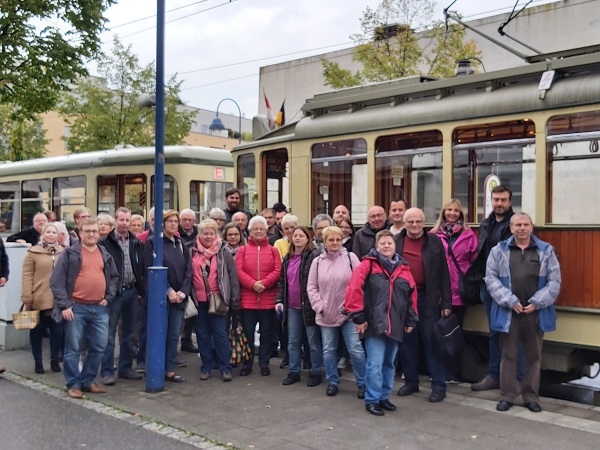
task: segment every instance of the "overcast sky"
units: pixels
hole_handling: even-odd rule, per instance
[[[184,80],[182,96],[185,104],[214,111],[221,99],[229,97],[237,101],[244,116],[250,118],[257,113],[259,98],[259,67],[349,47],[351,43],[349,36],[360,31],[359,20],[366,6],[376,7],[381,0],[167,0],[166,11],[181,8],[167,14],[166,35],[165,43],[166,75],[180,73],[179,78]],[[156,0],[119,0],[107,13],[109,31],[102,35],[105,52],[110,49],[113,37],[116,33],[140,58],[143,65],[155,60],[156,38]],[[458,0],[452,8],[468,20],[510,11],[516,0]],[[442,11],[452,0],[441,0],[438,4],[434,20],[443,20]],[[220,112],[237,115],[237,110],[231,102],[223,102]],[[270,98],[273,107],[276,111],[283,99]],[[531,6],[547,3],[553,0],[533,0]],[[522,6],[528,0],[520,0]]]

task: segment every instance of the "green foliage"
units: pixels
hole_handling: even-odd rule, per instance
[[[33,119],[36,113],[46,112],[55,106],[60,97],[60,93],[79,77],[87,74],[84,63],[98,53],[100,48],[99,36],[105,25],[104,12],[115,0],[1,0],[0,5],[0,104],[14,105],[12,112],[14,118]]]
[[[361,65],[361,69],[353,74],[350,70],[340,67],[338,63],[322,59],[324,83],[334,89],[359,85],[369,82],[378,82],[422,74],[443,79],[452,76],[457,59],[480,58],[480,52],[473,41],[464,43],[465,30],[457,25],[448,26],[448,31],[442,22],[431,23],[436,2],[428,0],[383,0],[376,9],[366,8],[360,20],[361,33],[350,36],[356,45],[353,51],[353,60]],[[425,32],[417,34],[414,29],[426,28]]]
[[[32,119],[15,119],[14,108],[10,105],[0,104],[0,160],[17,161],[43,157],[46,151],[45,148],[48,142],[45,138],[45,131],[40,120],[37,117]]]
[[[131,52],[131,46],[126,47],[115,37],[112,54],[100,57],[98,61],[98,72],[102,78],[93,78],[81,79],[71,93],[65,96],[60,107],[60,113],[70,127],[70,133],[65,138],[68,150],[75,153],[111,148],[119,145],[154,146],[155,109],[138,109],[136,101],[141,94],[155,92],[155,70],[154,63],[141,68],[138,57]],[[194,113],[183,109],[179,96],[181,83],[173,75],[165,85],[165,145],[182,144],[190,130]]]

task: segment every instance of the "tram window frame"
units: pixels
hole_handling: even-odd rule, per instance
[[[143,172],[136,174],[99,175],[96,180],[97,190],[97,210],[98,214],[103,213],[114,216],[117,208],[123,206],[132,210],[140,208],[145,212],[146,203],[145,198],[145,192],[147,191],[147,177]],[[129,192],[131,186],[143,186],[140,194],[144,195],[139,195],[136,203],[131,202],[132,197]],[[115,188],[107,194],[104,188],[109,187]],[[104,194],[104,198],[100,197]]]
[[[25,229],[33,224],[33,218],[37,213],[46,211],[51,209],[52,189],[52,184],[50,178],[44,179],[24,180],[21,184],[21,229]],[[39,195],[36,197],[26,195],[26,193],[34,193]],[[34,206],[37,202],[38,207]]]
[[[262,208],[272,207],[276,203],[282,203],[289,206],[289,157],[287,148],[279,148],[281,149],[270,150],[262,152],[261,156],[263,172],[264,176],[262,177],[263,181],[262,191],[263,195],[262,202]],[[271,175],[277,175],[274,177],[268,177]],[[282,163],[285,158],[285,161],[282,167]]]
[[[21,194],[20,181],[11,181],[9,182],[0,182],[0,221],[4,226],[0,232],[13,234],[21,230],[19,228],[21,221],[21,207],[20,209]]]
[[[177,180],[173,176],[165,174],[164,179],[164,189],[163,206],[163,210],[172,209],[179,211],[179,192]],[[153,174],[151,177],[151,204],[155,206],[155,177]]]
[[[325,213],[332,215],[335,207],[341,204],[349,207],[354,225],[362,225],[367,222],[368,200],[366,187],[368,183],[367,160],[367,141],[363,138],[355,138],[333,141],[326,141],[313,144],[311,148],[311,178],[312,182],[311,195],[311,213],[313,218],[320,213]]]
[[[600,173],[600,110],[580,113],[559,115],[549,118],[546,125],[547,179],[547,197],[546,222],[559,225],[599,225],[597,213],[594,208],[588,205],[594,204],[595,199],[594,190],[589,188],[594,185]]]
[[[241,198],[242,202],[241,209],[245,209],[255,213],[258,211],[257,198],[256,165],[256,159],[254,153],[247,153],[238,156],[236,165],[237,169],[236,176],[236,186],[242,194]]]
[[[452,162],[453,176],[452,197],[461,200],[468,223],[480,223],[484,218],[484,185],[488,174],[500,175],[500,183],[509,187],[512,191],[512,206],[514,210],[527,212],[535,222],[535,181],[536,177],[535,164],[535,123],[527,118],[495,123],[478,124],[456,128],[453,133]],[[519,165],[520,178],[509,181],[505,181],[516,171],[512,168]],[[490,173],[481,173],[479,168],[491,166]],[[504,160],[501,152],[505,155],[510,155],[511,151],[515,154]],[[499,157],[490,157],[494,151]]]
[[[86,206],[87,192],[87,177],[84,175],[78,175],[76,176],[57,177],[52,180],[52,198],[53,210],[56,212],[58,220],[64,221],[67,226],[75,226],[73,214],[76,209]],[[63,195],[63,191],[71,190],[72,189],[83,189],[83,192],[73,192],[78,195]]]
[[[212,181],[192,180],[190,183],[190,208],[195,212],[197,223],[205,219],[209,218],[209,214],[211,209],[216,207],[225,210],[227,207],[225,192],[234,186],[232,182]]]
[[[393,200],[402,198],[407,204],[417,206],[424,211],[427,223],[434,223],[437,219],[443,198],[443,133],[438,130],[427,130],[427,131],[380,136],[375,142],[375,178],[376,182],[375,203],[387,209]],[[430,155],[434,159],[428,163],[424,158]],[[414,162],[424,163],[419,165]]]

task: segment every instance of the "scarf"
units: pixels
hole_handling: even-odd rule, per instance
[[[199,255],[200,260],[200,264],[203,269],[206,268],[207,262],[209,260],[221,250],[222,243],[221,239],[217,236],[212,244],[209,248],[205,248],[202,244],[199,237],[196,241],[196,247],[193,248],[193,251]]]
[[[58,243],[50,244],[44,241],[42,241],[40,245],[47,251],[51,254],[55,254],[57,252],[59,244]]]
[[[463,222],[459,220],[460,221],[458,221],[454,223],[446,222],[440,227],[440,231],[447,237],[449,238],[456,234],[460,233],[462,231],[463,227]]]
[[[401,261],[400,257],[396,252],[390,260],[382,256],[377,250],[373,248],[370,252],[370,255],[378,259],[378,260],[384,269],[390,275],[392,274],[395,268]]]

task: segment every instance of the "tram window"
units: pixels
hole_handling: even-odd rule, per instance
[[[457,128],[454,132],[453,139],[453,196],[461,201],[465,210],[465,214],[469,222],[482,222],[484,214],[484,188],[486,178],[490,175],[498,176],[500,183],[509,187],[513,193],[512,206],[514,210],[527,212],[535,222],[535,124],[527,119]],[[485,212],[488,216],[490,211]]]
[[[442,201],[442,133],[435,130],[424,132],[385,136],[380,137],[375,141],[376,159],[375,165],[376,171],[376,203],[387,209],[392,200],[402,198],[410,205],[423,209],[428,223],[433,223],[437,219]]]
[[[594,206],[596,202],[594,186],[600,176],[600,111],[552,117],[549,121],[547,127],[548,200],[547,219],[549,223],[559,224],[596,225],[600,223],[598,213]]]
[[[97,208],[98,213],[105,213],[114,216],[116,209],[122,206],[129,208],[131,210],[142,208],[145,213],[146,199],[146,177],[143,173],[133,175],[125,175],[99,176],[97,180],[98,193]]]
[[[319,143],[312,146],[311,177],[312,181],[311,210],[313,217],[320,213],[332,214],[335,207],[340,204],[346,205],[350,210],[353,223],[357,225],[366,223],[368,206],[366,187],[368,183],[367,164],[367,145],[365,139],[352,139]]]
[[[67,226],[75,226],[73,214],[76,209],[86,206],[86,176],[72,176],[70,177],[53,178],[53,199],[54,211],[57,213],[58,219],[64,221]]]
[[[15,233],[20,231],[20,211],[19,204],[21,197],[21,192],[19,182],[15,181],[16,182],[10,182],[0,183],[0,232],[4,232]]]
[[[164,185],[163,210],[172,209],[179,210],[178,191],[177,182],[174,177],[169,175],[165,175],[164,180]],[[151,193],[151,204],[154,205],[155,203],[154,199],[155,199],[154,195],[155,189],[154,176],[152,176],[151,181],[152,188]]]
[[[242,194],[243,207],[253,213],[258,212],[257,197],[256,175],[255,158],[253,154],[246,154],[244,155],[240,155],[237,160],[237,188],[241,190]]]
[[[263,179],[265,183],[262,190],[264,196],[263,201],[263,206],[268,207],[272,207],[275,203],[280,202],[290,207],[289,200],[289,171],[288,154],[286,149],[279,149],[270,151],[264,152],[262,156],[263,162],[263,173],[267,175]]]
[[[197,222],[208,218],[210,210],[216,207],[224,210],[227,206],[225,197],[225,193],[229,188],[233,187],[233,183],[229,182],[216,182],[190,181],[190,208],[196,212]]]
[[[22,182],[21,229],[23,229],[32,225],[34,215],[39,212],[43,212],[51,209],[50,203],[51,197],[51,184],[50,179],[41,179],[37,180],[30,180]]]

